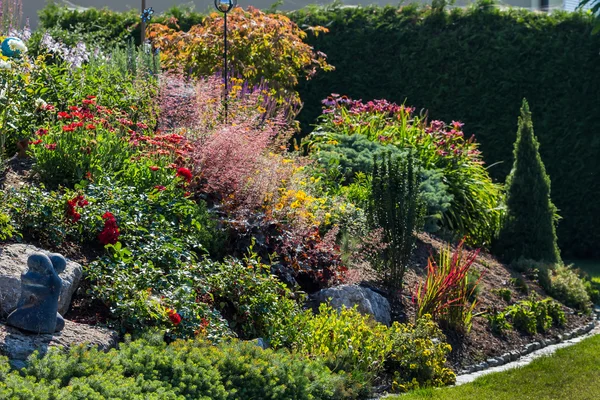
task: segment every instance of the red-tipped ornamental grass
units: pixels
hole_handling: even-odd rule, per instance
[[[435,320],[446,322],[449,328],[469,331],[471,324],[472,312],[476,304],[476,300],[469,306],[469,299],[476,286],[469,290],[468,279],[468,274],[479,253],[479,249],[466,254],[463,248],[464,240],[459,243],[453,254],[449,247],[441,252],[439,266],[432,256],[429,258],[427,268],[428,272],[426,280],[418,285],[413,300],[417,305],[417,319],[429,313]]]

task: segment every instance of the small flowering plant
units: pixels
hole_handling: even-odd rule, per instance
[[[29,143],[31,151],[36,161],[35,169],[44,182],[53,187],[60,185],[71,186],[87,178],[98,179],[105,175],[111,175],[128,168],[137,161],[152,154],[171,154],[165,149],[155,149],[155,143],[164,143],[160,138],[155,138],[145,123],[132,121],[126,112],[104,107],[96,103],[96,97],[90,95],[83,99],[80,105],[70,106],[66,110],[58,111],[51,105],[40,102],[39,107],[51,115],[50,122],[36,130]]]

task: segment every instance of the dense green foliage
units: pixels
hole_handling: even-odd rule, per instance
[[[518,302],[506,308],[506,315],[516,329],[527,334],[533,335],[539,332],[544,332],[549,329],[552,325],[559,326],[563,326],[566,322],[566,318],[561,306],[550,299],[541,300],[539,301],[532,297],[532,298]]]
[[[416,162],[426,178],[432,181],[422,187],[429,207],[428,230],[445,229],[459,238],[466,237],[469,244],[488,246],[499,228],[503,195],[500,185],[494,183],[491,179],[474,138],[466,139],[462,129],[463,123],[456,121],[449,123],[437,120],[430,120],[416,113],[414,108],[382,100],[367,101],[353,100],[344,95],[333,94],[322,101],[325,107],[314,132],[309,137],[308,147],[314,158],[330,163],[330,177],[334,184],[348,184],[348,175],[360,168],[369,168],[370,164],[364,161],[369,152],[375,156],[382,151],[380,147],[389,147],[391,152],[400,155],[408,150],[412,151]],[[377,144],[366,147],[364,139],[356,140],[358,134]],[[342,166],[341,172],[336,166],[338,160]],[[341,139],[344,134],[351,139]],[[364,169],[361,173],[370,173]]]
[[[375,266],[390,289],[395,291],[402,290],[403,279],[410,258],[415,247],[416,233],[421,230],[423,222],[424,204],[420,196],[414,157],[410,155],[404,159],[399,159],[389,154],[385,154],[375,161],[372,174],[372,197],[369,209],[370,217],[375,227],[380,227],[383,232],[383,240],[386,246]]]
[[[507,197],[506,202],[507,208],[497,240],[494,246],[494,251],[508,262],[522,258],[551,263],[557,263],[561,260],[557,243],[555,227],[556,219],[556,208],[550,199],[550,179],[547,174],[539,153],[539,144],[534,134],[530,111],[527,101],[523,100],[516,141],[514,148],[514,166],[507,180]]]
[[[600,239],[600,211],[594,199],[600,196],[600,165],[597,161],[600,143],[597,139],[600,123],[597,110],[600,81],[598,54],[600,35],[589,37],[594,22],[591,16],[554,10],[551,14],[535,13],[520,9],[502,10],[486,1],[467,9],[455,8],[447,12],[433,12],[413,4],[401,7],[307,8],[289,14],[300,25],[320,25],[329,27],[330,33],[306,39],[318,50],[325,52],[336,70],[316,77],[300,85],[299,92],[305,104],[300,117],[306,129],[321,112],[319,101],[333,92],[346,94],[354,98],[371,99],[382,98],[427,109],[432,119],[464,121],[466,135],[476,134],[487,165],[503,162],[488,169],[495,179],[502,180],[510,173],[512,162],[512,144],[515,138],[515,116],[523,96],[531,102],[541,143],[540,153],[554,182],[553,199],[563,218],[558,228],[561,249],[566,253],[582,256],[600,255],[597,244]]]
[[[568,306],[581,311],[589,311],[590,307],[590,290],[594,295],[591,281],[586,286],[586,282],[579,277],[576,272],[569,267],[564,265],[558,265],[553,268],[544,268],[540,269],[539,276],[540,283],[547,293]]]
[[[41,28],[50,31],[55,37],[63,39],[68,45],[73,45],[81,40],[95,47],[108,47],[116,44],[121,46],[133,39],[139,46],[141,24],[139,11],[135,10],[124,12],[117,12],[106,9],[89,8],[85,11],[73,10],[51,3],[39,12]],[[202,22],[205,16],[184,6],[171,8],[160,15],[154,15],[150,23],[163,23],[187,31],[192,26]]]
[[[321,360],[334,371],[347,371],[356,382],[372,382],[378,373],[386,372],[393,377],[393,390],[402,391],[427,386],[441,386],[453,383],[455,378],[454,372],[444,366],[446,356],[451,350],[442,332],[428,315],[417,320],[415,324],[400,324],[395,322],[389,327],[375,322],[369,317],[362,315],[355,309],[343,309],[338,311],[323,303],[317,315],[313,317],[311,310],[297,316],[293,325],[298,333],[290,337],[292,348],[298,352]]]
[[[318,361],[310,361],[283,351],[264,350],[252,343],[236,341],[215,346],[206,341],[178,341],[168,345],[159,337],[122,343],[119,349],[104,353],[94,349],[88,350],[82,347],[74,348],[67,353],[52,351],[45,358],[33,358],[29,366],[20,372],[9,372],[5,357],[0,357],[0,398],[31,400],[67,399],[192,399],[215,400],[278,399],[282,400],[299,399],[332,399],[353,398],[351,387],[346,386],[346,378],[342,375],[333,374]]]
[[[325,142],[315,142],[315,147],[311,154],[322,166],[327,174],[327,185],[331,188],[339,187],[340,191],[348,195],[350,199],[363,206],[365,202],[362,196],[354,196],[355,192],[363,187],[365,182],[360,179],[372,174],[374,160],[386,153],[390,153],[396,157],[402,157],[407,154],[406,150],[401,149],[394,146],[387,146],[371,140],[366,136],[358,133],[350,135],[339,133],[329,133]],[[453,197],[448,192],[448,185],[445,184],[443,171],[418,168],[420,186],[419,191],[427,207],[424,230],[428,232],[435,232],[439,230],[444,215],[450,207]]]

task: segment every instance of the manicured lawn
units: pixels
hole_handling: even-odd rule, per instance
[[[552,356],[538,359],[527,366],[505,372],[486,375],[472,383],[450,388],[421,390],[407,395],[387,398],[396,400],[429,399],[450,399],[454,400],[469,399],[479,399],[486,400],[490,399],[515,400],[525,399],[540,400],[549,399],[564,400],[585,400],[600,399],[600,334],[571,347],[560,349]]]
[[[572,264],[576,267],[589,274],[593,278],[600,279],[600,260],[574,260],[565,262],[568,264]]]

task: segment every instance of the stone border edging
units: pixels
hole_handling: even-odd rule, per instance
[[[590,322],[585,325],[564,334],[558,335],[554,338],[532,342],[523,346],[521,350],[514,350],[497,357],[493,357],[477,364],[466,367],[457,374],[457,385],[459,377],[487,370],[492,368],[501,366],[518,360],[522,357],[531,353],[549,346],[558,344],[568,340],[582,336],[593,330],[596,325],[600,320],[600,308],[595,307],[593,311],[595,318]]]

